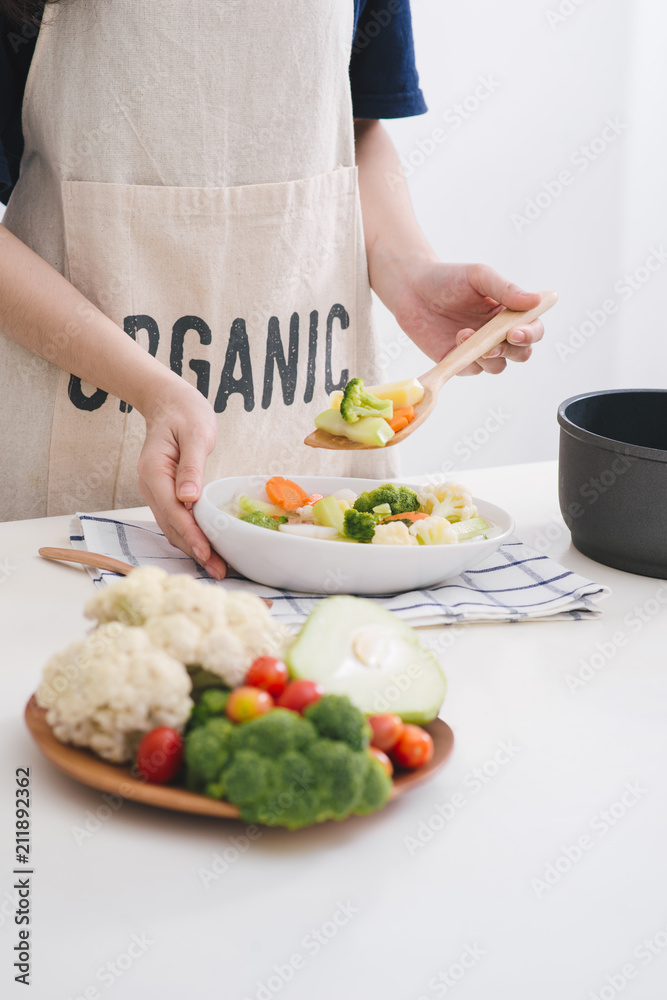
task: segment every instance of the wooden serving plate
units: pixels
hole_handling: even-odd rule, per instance
[[[64,744],[57,740],[46,720],[46,709],[40,708],[33,694],[26,706],[25,718],[28,729],[42,753],[66,775],[92,788],[130,800],[175,811],[232,819],[240,819],[238,808],[230,803],[213,799],[176,787],[149,783],[137,777],[130,766],[108,763],[87,750]],[[444,766],[453,749],[454,737],[452,730],[444,721],[437,719],[423,727],[432,735],[434,743],[434,756],[428,764],[416,771],[403,771],[395,775],[390,801],[396,799],[415,786],[430,778]]]

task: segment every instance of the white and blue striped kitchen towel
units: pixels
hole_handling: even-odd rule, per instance
[[[433,588],[394,595],[369,598],[395,613],[414,627],[430,625],[580,619],[597,617],[602,613],[596,602],[609,595],[610,590],[567,569],[515,539],[504,544],[486,560],[471,570]],[[70,540],[73,547],[104,554],[136,566],[158,566],[171,573],[184,573],[223,588],[247,591],[272,601],[272,614],[286,625],[300,624],[324,596],[293,593],[255,583],[231,572],[223,582],[214,582],[198,564],[170,544],[153,521],[133,521],[92,514],[79,514],[71,521]],[[89,572],[97,586],[101,587],[120,578],[117,574],[90,568]]]

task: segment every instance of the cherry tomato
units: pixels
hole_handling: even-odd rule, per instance
[[[145,734],[138,745],[136,757],[137,768],[144,779],[149,782],[163,784],[169,782],[174,776],[180,767],[183,755],[183,742],[180,734],[173,728],[163,726],[156,728]]]
[[[271,711],[275,705],[274,700],[268,692],[256,687],[246,686],[241,686],[233,689],[228,698],[225,711],[228,717],[233,721],[239,723],[249,721]]]
[[[391,778],[393,774],[393,765],[386,753],[375,746],[372,745],[368,747],[369,753],[379,762],[385,771],[386,774]]]
[[[384,713],[370,716],[368,720],[372,730],[372,734],[371,741],[372,745],[383,751],[389,751],[397,742],[403,731],[404,725],[399,716],[391,713]]]
[[[272,697],[279,697],[287,685],[289,678],[287,667],[283,661],[277,658],[269,656],[260,656],[254,660],[247,672],[245,679],[245,684],[254,687],[260,688],[268,692]]]
[[[277,703],[279,707],[290,709],[297,712],[302,713],[305,708],[312,703],[319,700],[325,693],[323,687],[314,681],[306,680],[295,680],[288,683],[284,691],[278,699]]]
[[[426,731],[417,725],[405,724],[401,735],[391,751],[391,757],[395,765],[405,768],[415,769],[427,764],[433,756],[434,747],[432,738]]]

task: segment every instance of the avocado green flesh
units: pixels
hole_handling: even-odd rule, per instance
[[[446,692],[446,681],[440,665],[432,652],[421,646],[414,631],[389,611],[365,599],[346,596],[335,596],[323,600],[310,615],[285,658],[292,677],[318,681],[328,693],[344,694],[366,714],[393,712],[407,722],[425,724],[437,716]]]

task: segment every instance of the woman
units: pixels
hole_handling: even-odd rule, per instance
[[[307,451],[301,441],[332,391],[354,374],[376,381],[376,343],[371,329],[371,285],[418,347],[437,361],[502,306],[527,310],[539,301],[484,266],[440,264],[415,221],[394,148],[377,118],[425,111],[414,65],[408,1],[343,0],[227,0],[223,3],[175,0],[156,5],[127,0],[64,0],[46,6],[23,99],[23,158],[0,232],[0,399],[3,424],[2,517],[13,518],[135,505],[143,496],[169,540],[220,577],[224,569],[189,512],[206,477],[255,472],[392,475],[394,451],[367,456]],[[543,332],[538,320],[469,371],[501,371],[506,358],[523,361]],[[3,11],[36,6],[16,0],[0,0]]]

